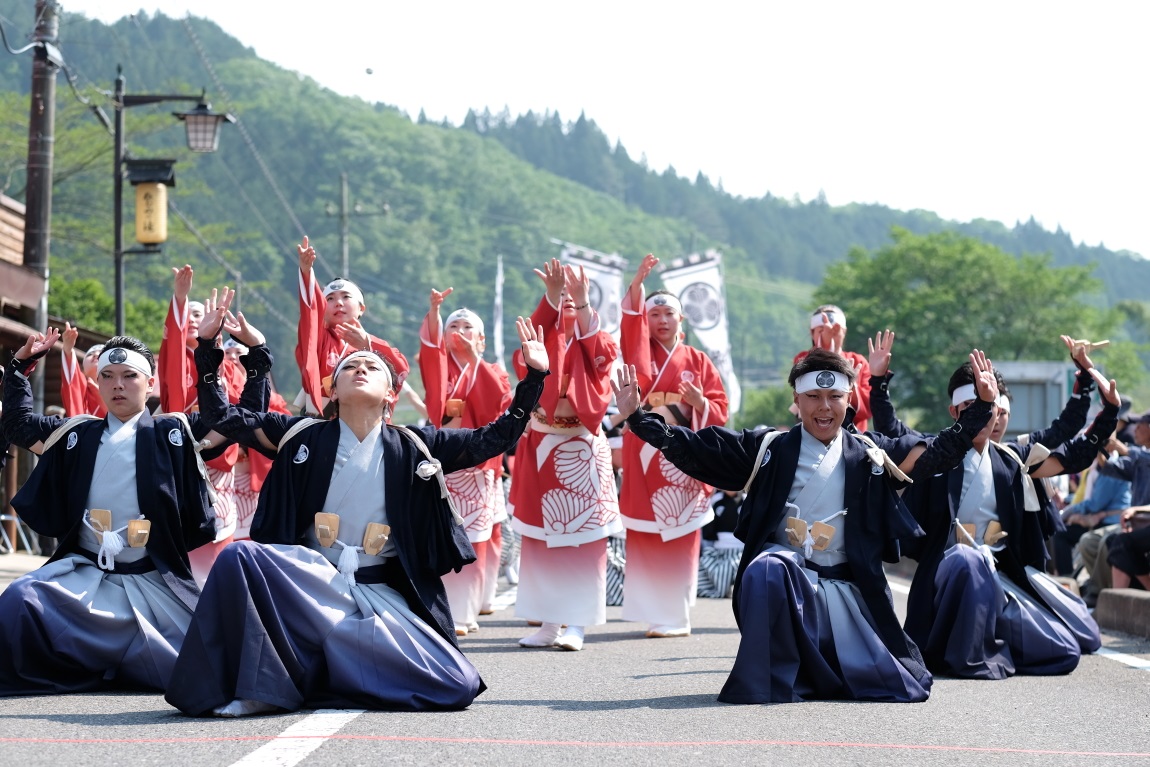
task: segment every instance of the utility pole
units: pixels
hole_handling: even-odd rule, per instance
[[[35,50],[32,73],[27,164],[26,207],[23,265],[44,278],[44,291],[29,323],[36,331],[43,331],[47,325],[47,305],[53,162],[56,78],[57,70],[63,64],[56,47],[58,32],[58,9],[54,0],[36,0],[37,25],[32,39]],[[43,375],[34,376],[32,383],[35,408],[41,412],[43,407]]]
[[[326,211],[328,216],[338,216],[340,220],[341,250],[341,275],[336,275],[351,280],[349,249],[350,219],[352,215],[361,216],[389,215],[390,207],[386,202],[374,210],[369,209],[357,202],[353,207],[349,203],[349,190],[348,175],[345,171],[339,175],[341,179],[341,189],[340,204],[338,209],[332,204],[328,203]]]

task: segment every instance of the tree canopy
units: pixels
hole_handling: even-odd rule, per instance
[[[815,292],[816,301],[841,305],[848,315],[847,348],[867,354],[867,339],[885,328],[896,332],[891,369],[896,374],[891,391],[900,407],[918,410],[923,425],[934,430],[948,424],[946,386],[950,375],[974,347],[984,350],[992,360],[1067,359],[1060,335],[1099,340],[1115,331],[1119,317],[1091,305],[1101,289],[1089,266],[1053,267],[1048,255],[1011,256],[993,245],[953,232],[919,235],[895,228],[891,243],[875,251],[853,248],[846,259],[828,268],[824,281]],[[1123,350],[1095,352],[1096,363],[1123,359]]]

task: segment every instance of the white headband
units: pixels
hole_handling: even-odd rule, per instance
[[[484,325],[479,316],[469,309],[465,308],[461,308],[451,313],[446,319],[445,326],[449,325],[454,321],[461,320],[465,320],[471,323],[477,330],[480,335],[484,335]]]
[[[353,360],[359,358],[363,358],[372,360],[381,364],[389,379],[389,386],[393,383],[391,377],[390,372],[380,356],[376,353],[372,351],[357,351],[348,355],[341,360],[336,367],[332,375],[332,388],[334,389],[335,382],[343,368]]]
[[[974,384],[966,384],[955,389],[952,395],[952,405],[957,406],[965,402],[979,398],[978,397]]]
[[[324,288],[323,294],[326,299],[331,293],[338,291],[343,291],[348,293],[360,306],[365,306],[363,295],[359,287],[354,282],[340,278],[331,282]]]
[[[100,356],[97,365],[97,373],[112,364],[124,364],[150,377],[153,375],[150,364],[144,355],[136,351],[119,347],[115,347],[104,351]]]
[[[795,380],[794,390],[797,394],[817,389],[826,390],[836,390],[846,392],[851,391],[850,379],[845,375],[836,371],[824,370],[810,371]]]
[[[678,298],[671,294],[659,293],[647,298],[645,302],[645,311],[649,312],[656,307],[661,306],[669,306],[676,311],[681,318],[683,315],[682,305]]]
[[[197,301],[192,300],[187,302],[187,308],[189,315],[193,309],[198,309],[201,315],[206,314],[206,308],[204,303]]]
[[[233,348],[238,348],[241,355],[247,354],[249,350],[248,347],[237,341],[233,338],[228,338],[223,344],[223,349],[226,350]]]
[[[1010,413],[1010,401],[1008,397],[1004,394],[1000,394],[997,399],[996,403],[1001,411],[1008,413]]]
[[[98,355],[102,353],[104,349],[104,344],[95,344],[86,351],[84,356],[86,357],[89,355],[94,354]]]
[[[845,326],[845,320],[837,314],[834,310],[825,310],[822,312],[818,312],[811,316],[810,328],[815,329],[826,325],[823,320],[824,313],[829,320],[829,324],[833,325],[837,323]]]

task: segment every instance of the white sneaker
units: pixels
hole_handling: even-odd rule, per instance
[[[214,709],[212,713],[217,717],[232,718],[247,716],[263,713],[267,713],[280,710],[278,706],[260,701],[245,699],[236,699],[230,703]]]
[[[646,633],[646,637],[651,638],[663,638],[686,637],[690,636],[691,630],[690,625],[682,626],[660,625],[652,625]]]
[[[466,626],[466,633],[476,633],[479,629],[479,624],[475,621],[471,621]]]
[[[560,634],[560,624],[554,623],[543,623],[540,629],[532,634],[519,640],[519,645],[523,647],[529,647],[534,648],[554,646]]]
[[[584,641],[584,629],[580,626],[569,626],[561,636],[555,641],[555,645],[562,649],[570,651],[578,651],[582,649]]]

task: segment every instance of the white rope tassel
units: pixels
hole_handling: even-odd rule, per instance
[[[125,547],[125,542],[123,538],[119,533],[127,529],[126,526],[114,531],[107,531],[102,534],[101,543],[98,555],[97,562],[100,568],[110,571],[114,571],[115,567],[115,558]]]
[[[120,534],[128,529],[127,525],[115,530],[101,531],[92,525],[89,514],[85,513],[82,522],[87,527],[101,540],[100,548],[98,552],[97,563],[100,568],[109,571],[114,571],[115,565],[115,558],[127,545],[125,540]],[[144,515],[140,514],[136,519],[144,519]]]
[[[422,461],[417,467],[416,473],[421,479],[428,480],[432,477],[436,477],[441,491],[441,498],[446,500],[456,523],[462,525],[463,519],[457,509],[453,498],[449,492],[441,464],[438,460],[433,458]]]
[[[349,586],[354,588],[356,586],[355,573],[359,567],[359,558],[358,553],[362,551],[362,547],[349,545],[337,539],[336,543],[342,547],[339,558],[337,568],[347,581]]]

